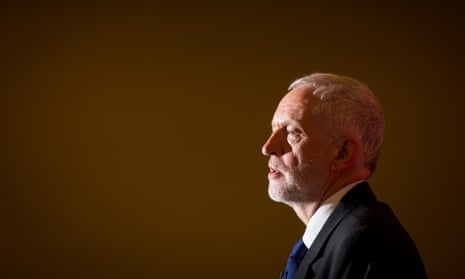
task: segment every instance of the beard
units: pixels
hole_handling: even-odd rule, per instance
[[[324,174],[323,169],[319,169],[311,162],[294,169],[292,169],[285,167],[281,164],[276,164],[281,174],[280,178],[270,179],[268,189],[269,197],[274,201],[287,204],[292,203],[306,203],[320,200],[326,183],[327,176]]]

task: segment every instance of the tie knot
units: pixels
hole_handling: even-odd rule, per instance
[[[306,253],[308,249],[307,248],[303,242],[301,238],[295,245],[292,250],[288,259],[285,272],[283,274],[282,278],[288,279],[292,279]]]
[[[299,240],[295,245],[292,250],[290,256],[292,258],[298,259],[302,259],[307,251],[308,250],[304,243],[302,239],[299,239]]]

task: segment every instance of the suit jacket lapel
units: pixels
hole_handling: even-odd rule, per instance
[[[350,190],[341,200],[321,230],[303,259],[294,277],[296,279],[305,277],[307,273],[313,273],[313,270],[308,270],[319,256],[321,251],[327,240],[341,221],[347,215],[360,204],[366,202],[372,202],[377,200],[374,194],[371,190],[367,182],[362,182]]]

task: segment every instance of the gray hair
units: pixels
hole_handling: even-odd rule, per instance
[[[321,100],[313,110],[313,115],[318,118],[325,127],[329,139],[336,139],[343,136],[354,136],[359,140],[361,147],[361,153],[359,162],[373,173],[375,169],[380,153],[384,132],[384,119],[382,109],[377,99],[371,90],[363,83],[351,78],[333,74],[325,73],[315,73],[310,75],[300,78],[291,83],[289,90],[302,86],[310,87],[313,90],[313,94]]]

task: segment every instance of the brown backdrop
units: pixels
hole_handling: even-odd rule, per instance
[[[4,278],[277,278],[292,244],[304,229],[289,208],[269,201],[266,190],[266,160],[260,153],[260,148],[268,134],[272,111],[288,85],[295,78],[316,71],[340,73],[365,81],[377,94],[385,110],[387,129],[382,157],[377,172],[371,181],[379,198],[390,203],[416,242],[431,278],[463,278],[464,194],[464,87],[463,79],[465,24],[461,5],[443,1],[439,4],[311,4],[300,2],[276,4],[202,4],[150,5],[144,4],[4,5],[1,10],[0,181],[1,192],[0,267]]]

